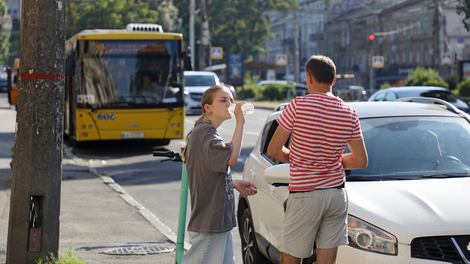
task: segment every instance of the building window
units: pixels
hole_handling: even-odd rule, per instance
[[[404,50],[402,53],[402,63],[406,63],[406,53]]]
[[[410,49],[409,54],[409,63],[412,63],[413,59],[413,53],[412,49]]]
[[[417,35],[421,34],[421,23],[420,20],[417,24]]]
[[[423,54],[424,62],[426,62],[427,64],[428,60],[428,54],[427,49],[425,46]]]
[[[424,18],[424,20],[423,33],[426,34],[428,33],[428,18]]]
[[[403,33],[402,31],[404,37],[405,36],[407,35],[406,24],[403,24]]]
[[[416,62],[419,63],[420,63],[420,52],[422,52],[418,49],[416,52]]]
[[[395,60],[398,65],[399,62],[399,53],[397,52],[395,52]]]
[[[410,35],[413,36],[414,32],[414,26],[413,25],[415,24],[411,23],[410,26]]]

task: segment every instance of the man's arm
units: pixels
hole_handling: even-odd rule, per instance
[[[268,149],[267,151],[269,156],[274,158],[279,161],[283,163],[289,163],[289,149],[285,148],[284,145],[287,140],[291,134],[292,133],[285,130],[285,129],[280,126],[278,126],[269,144]]]
[[[351,151],[351,153],[345,154],[342,155],[342,163],[345,170],[358,169],[362,169],[367,167],[368,163],[368,158],[365,146],[363,139],[359,139],[361,140],[349,140],[347,144],[348,144],[348,146]]]

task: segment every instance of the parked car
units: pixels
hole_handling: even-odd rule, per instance
[[[431,97],[441,99],[446,101],[452,104],[456,107],[465,112],[469,113],[469,105],[467,104],[456,95],[447,89],[446,88],[429,86],[409,86],[405,87],[397,87],[382,89],[374,93],[374,94],[367,100],[371,102],[378,101],[394,101],[399,98],[410,97]]]
[[[184,91],[185,97],[185,105],[186,113],[193,114],[198,114],[202,113],[202,109],[200,105],[203,93],[210,87],[214,85],[219,85],[220,81],[216,73],[207,71],[184,71],[185,85]]]
[[[343,101],[347,102],[360,101],[367,101],[367,94],[365,90],[362,86],[354,85],[339,85],[337,86],[333,86],[333,94],[336,96],[340,97]]]
[[[336,264],[386,263],[392,264],[431,263],[454,263],[467,264],[470,256],[470,117],[449,103],[436,98],[425,98],[437,104],[427,104],[411,102],[354,102],[349,104],[358,112],[369,159],[368,168],[345,171],[347,192],[349,199],[348,231],[349,245],[339,246]],[[283,202],[288,198],[289,164],[283,164],[267,154],[268,145],[278,125],[276,120],[287,104],[281,104],[268,118],[253,150],[245,162],[243,178],[257,184],[258,194],[248,197],[240,196],[237,211],[244,263],[279,263],[283,217]],[[303,263],[315,263],[315,254]],[[399,100],[416,100],[420,98]]]

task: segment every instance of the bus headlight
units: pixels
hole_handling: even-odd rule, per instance
[[[89,125],[89,129],[92,130],[93,128],[93,126],[91,125]]]
[[[178,131],[176,131],[176,135],[179,136],[180,132]]]
[[[86,125],[84,124],[82,124],[81,128],[84,129],[86,128]]]
[[[177,127],[181,127],[181,123],[177,123]]]
[[[348,230],[349,246],[359,249],[367,251],[385,254],[393,255],[397,255],[399,253],[397,251],[398,245],[396,237],[389,233],[353,216],[349,215],[348,218]]]
[[[83,133],[83,137],[86,138],[87,138],[88,134],[87,136],[87,133]]]
[[[171,126],[171,128],[175,128],[175,124],[173,123],[169,126]]]

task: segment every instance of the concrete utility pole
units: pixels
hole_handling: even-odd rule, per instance
[[[57,256],[59,244],[60,195],[62,172],[61,168],[63,137],[63,111],[65,76],[64,72],[65,60],[65,0],[23,0],[21,28],[20,76],[17,119],[18,124],[15,141],[13,176],[11,190],[11,196],[7,250],[7,263],[11,264],[20,263],[33,264],[39,258],[53,253]]]
[[[199,54],[199,70],[202,71],[206,66],[206,48],[209,42],[209,31],[207,19],[205,0],[201,0],[201,16],[200,33]]]
[[[189,41],[190,45],[191,63],[191,68],[194,69],[195,51],[195,41],[194,26],[195,0],[190,0],[190,24]]]

